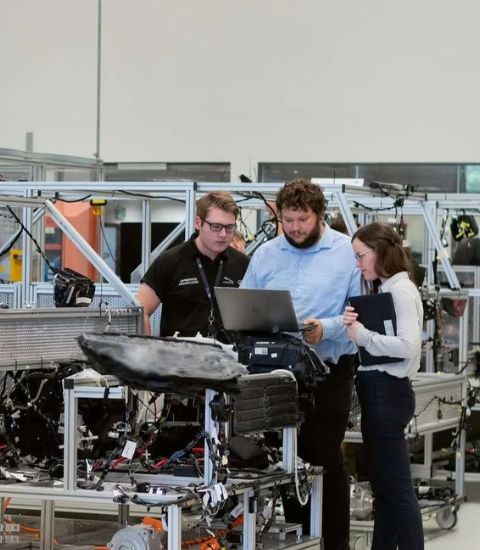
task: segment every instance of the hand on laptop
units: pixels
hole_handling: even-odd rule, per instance
[[[311,318],[303,321],[303,325],[302,332],[304,341],[309,344],[317,344],[322,339],[323,335],[323,326],[320,320]]]

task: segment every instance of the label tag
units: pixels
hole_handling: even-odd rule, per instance
[[[136,444],[135,442],[131,440],[127,440],[127,441],[123,450],[121,454],[121,456],[130,460],[133,458],[136,448]]]
[[[217,501],[221,502],[223,499],[223,494],[222,490],[221,485],[222,484],[218,483],[214,485]]]
[[[255,347],[254,350],[254,354],[257,355],[268,355],[268,348],[260,347]]]
[[[384,321],[385,335],[390,336],[395,336],[394,327],[393,329],[393,324],[392,320],[388,319]]]

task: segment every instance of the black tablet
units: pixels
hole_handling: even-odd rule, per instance
[[[397,335],[396,317],[392,294],[388,293],[384,293],[356,296],[349,298],[349,302],[358,314],[358,321],[362,323],[366,328],[382,335],[393,336]],[[397,358],[386,356],[374,356],[367,352],[365,348],[359,346],[360,365],[364,366],[400,362],[404,360],[403,358]]]

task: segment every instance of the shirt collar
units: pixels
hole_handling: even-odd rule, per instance
[[[192,234],[187,242],[188,242],[190,252],[193,258],[199,257],[201,260],[206,259],[211,262],[216,262],[221,259],[225,260],[229,258],[231,254],[230,246],[227,247],[225,251],[221,253],[213,260],[201,253],[196,244],[195,240],[198,235],[196,232]]]
[[[282,239],[281,244],[281,249],[285,250],[289,250],[294,252],[308,254],[317,252],[322,249],[327,249],[332,248],[333,244],[333,231],[327,224],[323,224],[323,232],[321,238],[313,245],[307,248],[298,248],[290,244],[287,240],[284,235],[279,236]]]
[[[380,287],[382,292],[389,292],[392,287],[397,281],[405,279],[410,279],[409,276],[408,272],[404,271],[397,273],[385,281]]]

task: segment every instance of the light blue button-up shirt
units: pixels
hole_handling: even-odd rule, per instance
[[[354,254],[349,237],[334,230],[325,225],[322,236],[316,244],[305,249],[300,249],[290,245],[283,235],[264,243],[254,254],[241,284],[241,288],[254,288],[290,290],[294,307],[299,323],[308,318],[320,319],[324,329],[322,340],[314,348],[321,359],[337,363],[340,355],[356,353],[356,346],[349,340],[342,320],[344,308],[348,303],[348,297],[360,294],[360,272],[356,267]]]

